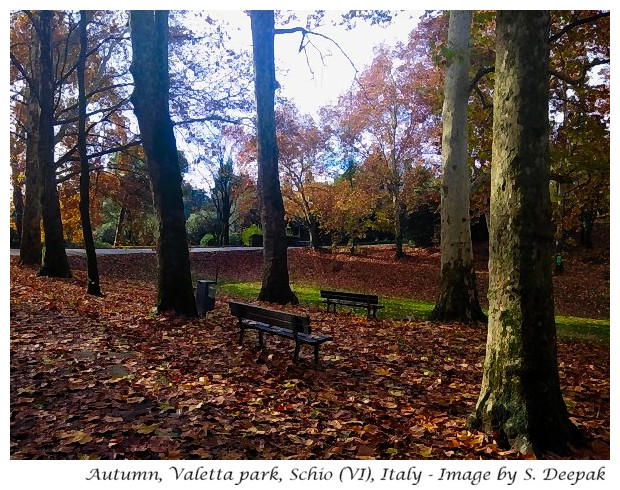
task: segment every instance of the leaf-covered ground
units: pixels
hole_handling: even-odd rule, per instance
[[[11,259],[11,457],[15,459],[196,459],[362,459],[438,459],[519,458],[523,456],[500,448],[491,437],[464,428],[479,393],[485,338],[483,330],[462,325],[384,320],[375,321],[348,314],[335,315],[302,306],[288,309],[310,313],[314,330],[333,334],[335,340],[322,345],[319,369],[313,370],[311,348],[303,347],[300,365],[292,363],[292,342],[267,335],[267,350],[258,351],[251,333],[240,347],[235,320],[228,315],[226,298],[218,298],[216,310],[203,319],[189,321],[152,316],[154,257],[146,255],[100,257],[105,297],[95,298],[84,295],[83,258],[71,258],[75,278],[67,280],[36,277],[35,270],[16,266],[16,257]],[[291,249],[291,279],[394,295],[433,300],[438,264],[433,252],[418,253],[395,265],[386,249],[356,257]],[[608,458],[610,417],[609,346],[559,342],[559,360],[563,392],[573,420],[594,440],[593,448],[573,455],[578,458]],[[583,301],[579,281],[564,275],[556,279],[556,303],[561,313],[603,318],[608,310],[609,287],[603,265],[580,261],[580,279],[589,281],[588,299]],[[260,273],[260,252],[192,254],[196,275],[209,277],[219,263],[220,278],[255,281]],[[565,296],[558,282],[574,291]],[[607,294],[607,303],[593,297]]]

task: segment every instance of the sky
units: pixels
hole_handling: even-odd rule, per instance
[[[288,98],[294,99],[302,112],[314,115],[319,107],[335,100],[341,94],[350,88],[355,76],[355,71],[350,62],[335,44],[321,38],[314,37],[313,42],[323,55],[323,61],[315,49],[308,48],[309,59],[302,53],[298,52],[301,34],[276,35],[275,54],[281,93]],[[359,21],[354,29],[348,31],[342,26],[331,26],[331,20],[338,21],[343,11],[330,10],[326,14],[325,24],[316,31],[330,37],[340,46],[360,72],[372,60],[374,47],[382,43],[393,46],[398,41],[406,42],[410,32],[415,26],[422,11],[409,11],[398,14],[388,27],[372,26],[367,22]],[[215,18],[225,19],[231,26],[230,33],[233,37],[233,44],[251,50],[251,37],[249,17],[241,11],[214,11],[209,13]],[[296,11],[300,23],[290,25],[305,26],[306,14],[310,11]]]

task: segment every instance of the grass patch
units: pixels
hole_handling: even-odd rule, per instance
[[[600,343],[610,345],[610,320],[591,319],[585,318],[562,316],[556,316],[556,324],[559,337],[565,340],[569,340]]]
[[[556,325],[559,337],[564,340],[610,344],[610,321],[584,318],[561,316],[556,316]],[[376,313],[378,318],[404,319],[426,319],[434,307],[434,304],[410,299],[380,297],[380,303],[386,307]],[[250,283],[230,283],[218,284],[218,293],[246,301],[254,301],[257,297],[260,290],[261,284],[257,282]],[[296,285],[292,287],[302,306],[324,308],[324,304],[320,297],[320,289],[312,286],[305,286]],[[352,311],[360,315],[365,315],[365,311],[361,308],[348,309],[343,306],[338,306],[339,311]]]

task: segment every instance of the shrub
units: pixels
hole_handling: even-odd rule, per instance
[[[252,224],[250,227],[246,228],[242,231],[241,236],[242,243],[246,246],[252,245],[250,239],[252,235],[262,235],[262,229],[257,224]]]
[[[95,240],[106,243],[113,246],[116,233],[116,224],[111,222],[104,224],[97,230]]]
[[[242,245],[242,238],[240,233],[235,232],[229,234],[229,244],[232,246],[238,246]]]
[[[216,244],[216,240],[213,234],[208,233],[204,235],[200,241],[200,246],[211,246]]]

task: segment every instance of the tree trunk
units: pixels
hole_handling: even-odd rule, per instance
[[[443,113],[441,203],[441,272],[440,295],[430,318],[439,321],[456,321],[466,323],[486,322],[487,319],[479,304],[473,258],[469,211],[470,207],[469,183],[467,112],[469,89],[469,42],[472,15],[471,11],[451,11],[449,20],[448,47],[453,54],[445,78]]]
[[[122,246],[124,239],[124,233],[126,218],[126,214],[127,214],[125,202],[126,196],[124,196],[121,205],[121,209],[120,209],[116,227],[114,240],[113,245],[114,247],[118,247]]]
[[[549,13],[545,11],[500,11],[497,15],[492,168],[489,276],[489,329],[481,392],[471,423],[473,427],[497,434],[519,451],[539,456],[548,451],[560,454],[568,452],[569,444],[578,442],[578,431],[568,418],[567,409],[562,397],[558,373],[552,275],[552,244],[551,206],[548,185],[549,177],[548,130],[548,59]]]
[[[87,260],[87,294],[102,296],[100,284],[95,247],[90,216],[90,179],[89,158],[87,153],[86,130],[86,117],[87,103],[85,85],[85,69],[88,45],[87,31],[88,17],[87,11],[81,10],[80,15],[79,27],[80,41],[80,51],[77,66],[78,92],[78,148],[81,166],[80,181],[80,201],[79,206],[84,243]]]
[[[262,285],[258,300],[281,304],[298,304],[298,300],[290,287],[287,260],[287,247],[283,201],[281,192],[278,168],[278,150],[276,136],[274,105],[276,83],[274,53],[274,11],[250,11],[253,46],[255,81],[255,90],[257,106],[258,174],[258,185],[261,208],[261,217],[263,233],[263,270]]]
[[[395,243],[395,258],[398,259],[405,257],[405,253],[403,247],[402,220],[402,205],[399,188],[396,188],[392,198],[394,209],[394,221]]]
[[[19,249],[20,247],[21,238],[22,232],[22,225],[24,208],[24,204],[22,186],[17,182],[13,181],[13,202],[15,213],[16,238],[17,240],[15,244]],[[10,247],[13,248],[13,243]]]
[[[182,179],[173,127],[169,112],[168,33],[168,11],[131,11],[131,35],[133,56],[131,70],[134,80],[134,90],[131,99],[139,126],[151,181],[159,228],[157,248],[158,263],[158,290],[157,311],[193,317],[198,316],[193,292],[181,185]]]
[[[585,248],[589,249],[593,249],[594,245],[592,239],[592,231],[594,226],[596,215],[596,211],[587,205],[582,208],[580,215],[581,226],[580,235],[580,244]]]
[[[307,217],[307,222],[309,237],[310,245],[313,250],[319,250],[319,242],[317,221],[313,214],[309,214]]]
[[[26,141],[25,195],[25,199],[22,223],[19,264],[40,267],[42,262],[42,245],[41,228],[42,210],[43,176],[42,167],[39,163],[38,153],[39,107],[37,96],[38,88],[29,86],[27,99],[28,117]],[[34,43],[35,56],[38,56],[39,43]],[[38,73],[33,73],[33,80],[38,80]]]
[[[71,273],[64,244],[64,236],[56,178],[56,168],[54,156],[54,81],[52,51],[52,41],[51,24],[54,13],[50,11],[41,11],[38,15],[39,19],[37,30],[39,41],[39,61],[40,77],[38,97],[39,101],[38,160],[44,171],[42,214],[45,237],[45,253],[39,275],[43,276],[67,278],[71,277]]]

